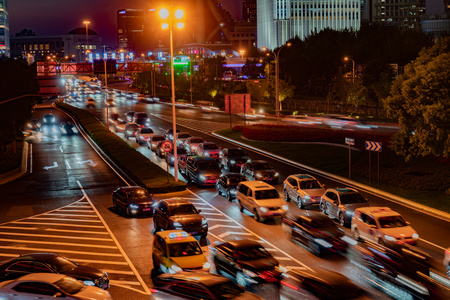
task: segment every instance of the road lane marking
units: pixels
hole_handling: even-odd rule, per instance
[[[133,275],[135,274],[131,271],[123,271],[119,270],[105,269],[101,269],[104,271],[108,274],[120,274],[129,275]]]
[[[80,251],[67,250],[57,249],[51,249],[52,252],[58,252],[74,254],[90,255],[97,256],[105,256],[118,257],[122,257],[121,254],[107,253],[92,252]],[[47,252],[50,250],[47,248],[36,248],[24,247],[6,246],[2,246],[0,247],[1,249],[12,250],[21,250],[34,251]]]
[[[61,210],[61,212],[76,212],[91,213],[95,213],[87,210],[69,210],[63,209],[65,210]]]
[[[68,169],[72,169],[68,161],[66,159],[65,162],[66,166],[67,164]]]
[[[113,246],[106,246],[91,244],[70,243],[53,242],[45,241],[22,240],[10,239],[0,239],[0,241],[9,242],[20,243],[18,242],[27,243],[40,244],[59,245],[67,246],[86,247],[98,248],[113,249],[117,249],[117,247]],[[0,246],[1,250],[2,246]]]
[[[204,215],[210,215],[219,216],[223,216],[219,213],[215,213],[205,212],[202,211],[201,214]]]
[[[53,165],[51,166],[46,166],[42,168],[46,170],[48,171],[50,169],[58,167],[58,163],[57,162],[53,162]]]
[[[0,226],[1,229],[18,229],[23,230],[21,229],[30,230],[36,230],[39,228],[35,227],[22,227],[6,226]]]
[[[75,216],[82,217],[95,218],[98,216],[94,215],[89,215],[73,214],[62,214],[54,213],[50,213],[46,215],[55,216]]]
[[[447,249],[438,245],[423,239],[419,238],[419,240],[429,244],[435,247],[444,251]]]
[[[111,239],[92,237],[85,237],[69,236],[53,235],[33,234],[20,233],[6,232],[0,232],[0,235],[13,235],[28,236],[45,237],[50,238],[69,239],[91,240],[100,241],[114,241]]]
[[[228,222],[233,223],[233,221],[228,219],[219,219],[211,218],[207,218],[208,221],[215,221]]]
[[[95,264],[118,265],[122,265],[127,266],[128,264],[127,262],[115,261],[106,261],[98,260],[80,259],[71,259],[74,260],[76,262],[90,263]]]
[[[208,231],[213,230],[217,228],[233,228],[238,229],[242,228],[240,226],[228,225],[221,225],[217,224],[217,225],[212,226],[208,228]]]
[[[139,282],[126,281],[114,280],[110,280],[110,283],[114,284],[115,286],[128,285],[140,286],[142,284]]]
[[[40,225],[44,225],[63,226],[71,226],[75,227],[92,228],[105,228],[102,226],[90,225],[72,224],[51,223],[39,222],[26,222],[18,221],[14,221],[10,223],[19,224],[27,224]]]
[[[59,148],[61,152],[62,154],[63,152],[62,146],[59,146]]]
[[[230,235],[248,235],[252,236],[253,235],[252,233],[244,232],[227,232],[220,234],[219,237],[224,238]]]
[[[90,222],[101,223],[101,221],[97,220],[92,220],[74,219],[58,218],[54,218],[36,217],[30,217],[30,219],[45,220],[63,221],[67,221],[84,222]]]
[[[106,232],[87,231],[70,230],[58,229],[57,229],[47,228],[44,230],[48,231],[65,232],[79,233],[86,234],[86,233],[93,234],[97,234],[108,235],[108,233]]]

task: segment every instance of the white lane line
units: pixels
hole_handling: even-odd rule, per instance
[[[214,211],[214,209],[212,208],[208,208],[204,207],[203,209],[203,207],[201,208],[202,212],[205,210]]]
[[[116,286],[121,285],[128,285],[139,286],[142,284],[139,282],[126,281],[114,280],[110,280],[110,283],[116,285]]]
[[[118,257],[122,257],[121,254],[108,253],[90,252],[81,251],[63,250],[59,249],[39,248],[21,247],[9,246],[3,246],[0,248],[10,250],[21,250],[32,251],[47,252],[49,251],[54,252],[58,252],[74,254],[90,255],[97,256],[105,256]]]
[[[95,264],[116,265],[128,265],[128,263],[127,262],[113,261],[94,260],[82,259],[72,259],[74,258],[70,259],[76,262],[91,263]]]
[[[40,225],[44,225],[63,226],[71,226],[75,227],[92,228],[99,228],[104,229],[104,226],[89,225],[71,224],[50,223],[40,222],[28,222],[14,221],[10,223],[19,224],[27,224]]]
[[[65,232],[79,233],[86,234],[97,234],[108,235],[108,233],[106,232],[87,231],[71,230],[57,229],[47,228],[44,230],[48,231]]]
[[[111,249],[117,249],[117,247],[115,246],[106,246],[90,244],[69,243],[52,242],[44,241],[21,240],[9,239],[0,239],[0,241],[18,243],[27,243],[38,244],[57,245],[69,246],[84,247],[100,248]],[[1,250],[2,246],[0,246]]]
[[[441,251],[445,251],[447,249],[438,245],[423,239],[419,238],[419,240],[429,244],[437,248],[443,250]]]
[[[63,152],[62,146],[59,146],[59,148],[61,152],[62,154]]]
[[[283,260],[285,261],[289,261],[292,260],[288,257],[276,257],[274,256],[275,259],[279,261]]]
[[[96,212],[103,224],[105,228],[108,232],[120,251],[127,262],[129,266],[134,273],[138,280],[141,284],[144,289],[144,292],[148,295],[152,294],[151,293],[148,287],[145,283],[140,275],[129,258],[126,253],[121,246],[118,240],[117,240],[107,224],[96,208],[92,203],[89,197],[84,190],[84,189],[79,181],[77,181],[78,184],[84,196],[89,203],[92,207],[92,209]],[[126,182],[125,179],[124,182]]]
[[[227,232],[220,234],[219,237],[224,238],[230,235],[253,235],[252,233],[246,232]]]
[[[102,267],[102,270],[109,274],[118,274],[129,275],[133,275],[135,274],[131,271],[123,271],[119,270],[103,269]]]
[[[4,253],[0,253],[0,257],[16,257],[19,255],[15,254],[10,254]]]
[[[65,163],[68,169],[72,169],[68,161],[66,160],[65,159]]]
[[[0,235],[17,235],[21,236],[38,237],[54,238],[65,239],[73,239],[86,240],[105,241],[114,241],[111,239],[107,238],[87,237],[68,236],[54,235],[34,234],[19,233],[7,232],[0,232]]]
[[[204,215],[210,215],[219,216],[223,216],[221,214],[217,213],[203,212],[202,210],[201,214]]]
[[[205,218],[209,221],[219,221],[226,222],[230,222],[232,223],[233,221],[229,219],[221,219],[209,218]]]
[[[305,267],[297,266],[284,266],[284,268],[288,269],[286,270],[299,269],[303,270],[307,269]]]
[[[80,212],[87,213],[91,213],[96,214],[92,211],[84,210],[70,210],[66,209],[62,210],[63,209],[57,211],[60,212]]]
[[[257,234],[245,227],[241,224],[236,221],[237,220],[232,219],[224,213],[223,213],[219,210],[216,208],[216,210],[221,213],[222,216],[229,219],[237,225],[242,227],[242,229],[252,234],[256,237],[262,242],[269,244],[271,247],[276,249],[284,255],[288,257],[293,261],[298,264],[305,267],[308,270],[312,270],[308,266],[293,257],[284,251],[280,249],[272,244],[268,242],[263,238]],[[201,197],[197,195],[189,189],[186,190],[188,191],[196,197],[200,199],[203,199],[205,203],[208,203],[211,207],[215,208],[214,206]]]
[[[23,230],[21,229],[28,230],[36,230],[39,228],[33,227],[22,227],[6,226],[0,226],[0,229],[18,229]]]
[[[208,229],[208,235],[210,235],[214,237],[216,239],[222,241],[223,241],[225,240],[216,235],[210,232],[209,231]]]
[[[238,229],[242,228],[240,226],[228,225],[221,225],[217,224],[217,225],[212,226],[208,228],[208,232],[209,230],[213,230],[217,228],[231,228]]]
[[[30,219],[46,220],[63,221],[67,221],[84,222],[92,222],[101,223],[101,221],[97,220],[92,220],[74,219],[57,218],[53,218],[37,217],[30,217]]]
[[[77,216],[82,217],[95,218],[98,216],[94,215],[90,215],[74,214],[63,214],[53,213],[49,213],[45,215],[48,216]]]

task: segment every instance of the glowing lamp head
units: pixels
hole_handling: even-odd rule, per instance
[[[167,29],[169,26],[169,24],[167,23],[163,23],[162,25],[162,29]]]
[[[348,57],[344,57],[344,60],[347,61],[350,59]]]
[[[177,23],[177,27],[178,29],[182,29],[184,27],[184,23]]]
[[[168,9],[164,8],[162,8],[161,10],[160,8],[159,15],[162,19],[164,19],[168,18],[169,14],[169,13]]]
[[[290,47],[292,45],[289,41],[286,45],[286,46]]]
[[[177,9],[175,12],[175,17],[176,19],[180,19],[183,18],[184,14],[184,11],[180,9]]]

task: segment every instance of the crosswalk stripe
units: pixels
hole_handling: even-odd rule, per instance
[[[82,217],[93,218],[97,218],[97,216],[95,215],[89,215],[73,214],[62,214],[50,213],[45,215],[50,216],[73,216]]]
[[[127,262],[111,261],[92,260],[83,259],[70,259],[76,262],[92,263],[116,265],[128,265],[128,263]]]
[[[138,282],[126,281],[113,280],[110,280],[110,284],[117,285],[127,285],[140,286],[142,285]]]
[[[22,247],[8,246],[1,246],[0,249],[13,250],[21,250],[36,251],[49,252],[47,251],[58,252],[76,254],[90,255],[105,256],[117,257],[121,257],[121,255],[119,254],[109,253],[89,252],[82,251],[64,250],[57,249],[39,248]]]
[[[106,246],[90,244],[69,243],[52,242],[44,241],[40,241],[22,240],[4,239],[0,239],[0,241],[11,242],[17,243],[18,242],[27,243],[42,244],[61,245],[69,246],[84,247],[102,248],[109,249],[117,249],[117,247],[115,246]],[[1,250],[2,246],[0,246]]]
[[[21,224],[29,224],[40,225],[44,225],[63,226],[71,226],[76,227],[93,228],[100,228],[104,229],[104,226],[90,225],[72,224],[51,223],[39,222],[26,222],[18,221],[14,221],[10,223]]]
[[[74,219],[58,218],[54,218],[36,217],[30,217],[30,219],[45,220],[63,221],[67,221],[84,222],[92,222],[101,223],[101,221],[97,220],[92,220]]]
[[[23,230],[21,229],[28,230],[36,230],[39,228],[33,227],[22,227],[6,226],[0,226],[1,229],[18,229]]]
[[[32,234],[22,233],[4,232],[0,232],[0,235],[11,235],[28,236],[43,237],[52,238],[71,239],[89,240],[104,241],[113,241],[112,239],[88,237],[65,236],[55,235]]]
[[[131,271],[114,270],[110,269],[101,269],[104,271],[108,274],[118,274],[129,275],[133,275],[135,274]]]
[[[88,234],[97,234],[108,235],[108,233],[106,232],[87,231],[71,230],[57,229],[47,228],[44,230],[48,231],[65,232],[79,233]]]

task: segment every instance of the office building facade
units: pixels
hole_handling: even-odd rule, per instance
[[[252,23],[256,23],[257,19],[257,13],[256,0],[243,0],[242,3],[242,22]]]
[[[10,50],[9,29],[8,5],[8,0],[0,0],[0,57],[10,57]]]
[[[346,29],[359,30],[361,22],[360,6],[361,0],[257,0],[257,33],[258,31],[257,44],[258,48],[265,47],[269,49],[273,49],[282,45],[288,40],[297,36],[302,39],[306,38],[314,32],[319,32],[327,28],[335,30],[342,30]]]
[[[421,30],[420,17],[426,13],[426,0],[372,0],[372,21],[376,23],[380,23],[404,28]]]

